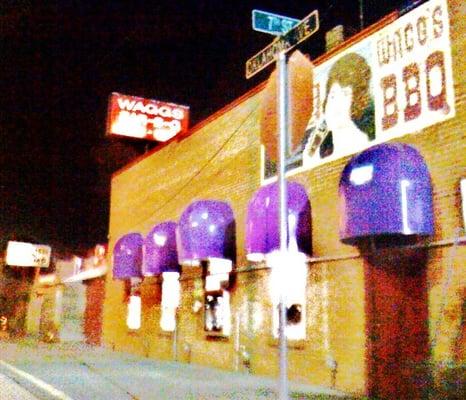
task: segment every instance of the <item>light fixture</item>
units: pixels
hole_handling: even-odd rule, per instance
[[[272,303],[272,332],[274,337],[278,339],[279,319],[279,307],[281,297],[286,307],[286,320],[285,331],[286,337],[290,340],[300,340],[306,338],[306,312],[307,264],[307,260],[304,254],[293,251],[289,251],[281,252],[277,250],[271,253],[266,256],[266,265],[271,268],[269,286]]]
[[[177,226],[176,222],[171,221],[167,221],[154,226],[147,236],[144,243],[145,254],[142,272],[144,276],[151,276],[162,275],[162,294],[161,309],[160,326],[163,331],[173,332],[176,328],[176,313],[180,300],[180,284],[179,280],[180,274],[176,244],[176,230]]]
[[[235,236],[235,223],[233,213],[229,205],[224,202],[213,200],[201,200],[192,203],[185,209],[180,219],[177,232],[177,242],[179,261],[183,266],[202,266],[204,279],[204,328],[208,336],[229,336],[231,332],[231,319],[229,286],[233,263],[236,257]],[[194,313],[199,309],[199,304],[194,303],[193,308]]]
[[[113,278],[122,280],[129,281],[129,288],[128,305],[126,323],[127,327],[132,330],[136,330],[140,328],[141,324],[141,309],[140,286],[142,276],[141,272],[143,252],[143,237],[138,233],[130,233],[121,237],[116,243],[113,252]]]

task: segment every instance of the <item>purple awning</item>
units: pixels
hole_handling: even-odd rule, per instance
[[[171,221],[167,221],[153,227],[145,239],[144,244],[145,248],[144,261],[142,269],[142,276],[153,276],[158,275],[164,272],[179,272],[178,258],[176,244],[176,222]]]
[[[415,148],[405,144],[393,143],[377,145],[368,149],[351,159],[344,169],[340,180],[339,191],[341,212],[340,221],[340,238],[343,243],[354,244],[356,239],[370,236],[389,235],[432,235],[434,231],[431,181],[429,172],[423,158]]]
[[[177,238],[178,250],[178,255],[180,264],[193,263],[210,258],[222,258],[234,260],[235,256],[235,223],[233,213],[230,206],[225,202],[213,200],[202,200],[191,203],[184,211],[179,221]]]
[[[246,249],[247,255],[250,260],[260,260],[267,254],[280,248],[279,220],[279,206],[278,202],[279,186],[275,183],[263,187],[258,190],[251,199],[248,206],[246,233]],[[307,255],[311,255],[312,248],[311,231],[311,208],[307,193],[303,186],[295,182],[287,182],[288,216],[288,248],[291,250],[296,250]]]
[[[134,277],[141,277],[141,271],[143,255],[142,251],[143,241],[142,235],[138,233],[130,233],[121,237],[115,244],[113,252],[113,275],[114,279],[128,279]]]

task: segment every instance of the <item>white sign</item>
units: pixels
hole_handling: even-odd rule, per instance
[[[360,41],[314,68],[313,89],[313,111],[305,132],[292,133],[298,136],[289,142],[301,144],[289,150],[286,174],[295,174],[355,153],[361,152],[369,147],[403,135],[413,133],[453,117],[455,113],[448,11],[446,0],[431,0],[416,8],[374,34]],[[276,173],[276,166],[263,149],[262,183],[268,183]]]
[[[47,268],[50,262],[51,250],[50,246],[44,245],[40,245],[22,242],[13,241],[9,241],[7,246],[6,265],[25,267],[38,267]]]

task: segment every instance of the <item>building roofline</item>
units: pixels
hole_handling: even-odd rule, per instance
[[[192,135],[216,119],[220,117],[240,104],[263,90],[268,80],[265,80],[253,88],[196,124],[184,135],[176,136],[174,138],[155,147],[146,153],[142,154],[126,165],[112,173],[112,179],[129,169],[143,160],[174,142],[179,142]],[[369,26],[338,45],[334,48],[313,60],[313,64],[317,66],[361,40],[396,20],[400,15],[399,11],[394,11],[388,14],[375,23]]]

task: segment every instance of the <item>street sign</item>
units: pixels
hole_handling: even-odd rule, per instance
[[[306,39],[319,30],[319,23],[318,10],[315,10],[302,20],[293,28],[284,34],[278,37],[270,44],[251,58],[246,61],[246,78],[249,79],[257,73],[262,70],[275,61],[279,53],[283,51],[287,52]]]
[[[300,20],[283,16],[276,14],[259,10],[252,10],[252,22],[254,30],[275,35],[280,35],[287,32],[300,22]]]

